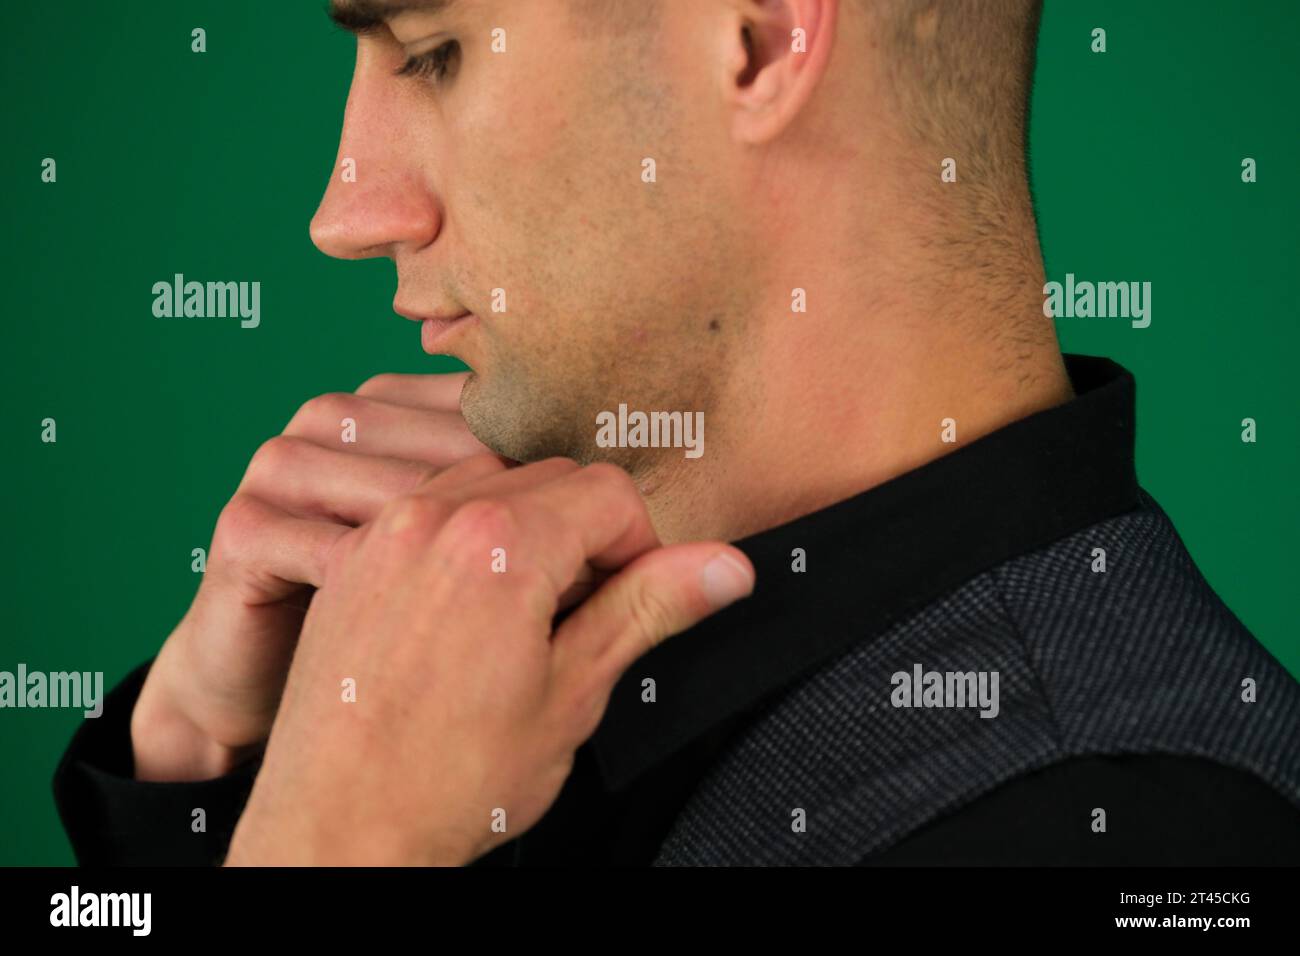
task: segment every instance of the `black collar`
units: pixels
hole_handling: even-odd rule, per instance
[[[1134,380],[1130,373],[1109,359],[1067,354],[1064,360],[1076,394],[1073,399],[1013,423],[907,473],[849,499],[734,543],[752,559],[757,575],[756,591],[749,597],[662,644],[633,664],[615,686],[604,717],[591,741],[606,788],[616,790],[732,716],[752,706],[979,573],[1137,505],[1138,487],[1134,464]],[[647,676],[655,679],[656,701],[643,703],[641,683]],[[793,571],[793,549],[806,553],[806,572]]]

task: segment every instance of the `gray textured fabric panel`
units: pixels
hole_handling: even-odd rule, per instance
[[[682,812],[661,848],[655,865],[852,864],[1015,777],[1077,755],[1148,753],[1206,757],[1256,774],[1300,807],[1300,686],[1243,626],[1204,581],[1163,510],[1144,492],[1141,507],[986,572],[878,636],[864,641],[766,708],[708,775]],[[891,675],[917,665],[928,671],[998,671],[1000,711],[994,718],[980,718],[978,709],[893,707]],[[1250,676],[1258,683],[1258,702],[1241,701],[1242,680]],[[1093,548],[1106,550],[1106,573],[1092,572]],[[794,809],[807,812],[807,832],[792,832]]]

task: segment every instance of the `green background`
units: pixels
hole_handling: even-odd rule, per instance
[[[351,390],[376,371],[445,371],[459,366],[419,351],[417,326],[391,314],[394,272],[387,260],[339,264],[313,248],[306,227],[333,167],[354,42],[326,22],[322,0],[207,0],[20,4],[7,13],[3,53],[6,146],[0,153],[4,209],[3,479],[5,523],[0,669],[104,671],[106,689],[155,651],[187,607],[197,584],[190,549],[207,546],[214,521],[260,442],[281,430],[303,400],[325,391]],[[1294,605],[1299,439],[1294,384],[1298,196],[1294,169],[1300,5],[1292,2],[1048,2],[1043,24],[1031,138],[1032,167],[1049,277],[1152,281],[1152,324],[1140,331],[1121,319],[1058,319],[1064,349],[1110,356],[1132,370],[1138,382],[1138,464],[1140,480],[1170,514],[1198,565],[1227,604],[1294,675],[1300,672]],[[0,710],[0,864],[72,863],[49,793],[52,770],[81,717],[79,710]],[[154,319],[151,286],[178,271],[198,280],[260,280],[262,326],[244,331],[236,319]],[[190,52],[190,30],[207,29],[208,53]],[[1090,52],[1090,32],[1107,28],[1108,53]],[[40,421],[57,419],[58,443],[40,442]],[[1259,182],[1242,184],[1239,163],[1256,158]],[[1239,440],[1243,417],[1258,421],[1258,443]],[[58,183],[41,183],[40,163],[57,159]]]

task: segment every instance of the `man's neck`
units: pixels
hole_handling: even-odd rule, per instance
[[[887,322],[830,305],[814,318],[797,316],[784,329],[770,329],[729,379],[728,391],[705,417],[706,451],[699,459],[664,459],[639,479],[659,535],[666,542],[704,539],[736,540],[842,501],[948,453],[1018,419],[1068,400],[1074,395],[1049,321],[1032,343],[1014,336],[1016,316],[1001,316],[981,326],[918,304],[914,294],[890,307]],[[1021,298],[1017,310],[1042,309],[1038,302]],[[1032,330],[1035,316],[1022,317]]]

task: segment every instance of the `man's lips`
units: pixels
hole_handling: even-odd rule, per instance
[[[445,342],[456,333],[474,322],[478,318],[471,313],[467,312],[461,315],[447,318],[429,317],[423,319],[421,327],[421,347],[427,354],[444,354],[446,349]]]

